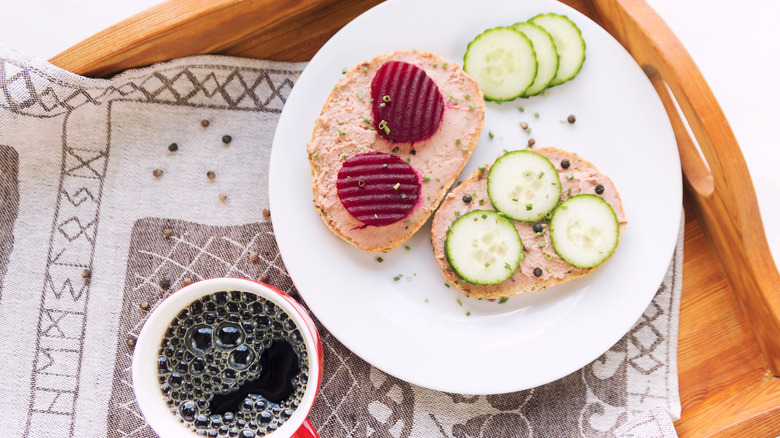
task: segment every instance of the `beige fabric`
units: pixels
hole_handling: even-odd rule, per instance
[[[83,79],[8,50],[0,50],[0,322],[0,389],[0,427],[10,436],[49,437],[154,436],[135,405],[129,371],[132,350],[127,341],[136,337],[148,313],[140,303],[154,305],[188,280],[228,275],[258,279],[265,273],[269,283],[297,296],[275,244],[272,221],[260,213],[268,206],[267,173],[273,132],[287,95],[305,65],[209,56],[187,58],[127,72],[108,80]],[[604,355],[581,370],[548,385],[516,393],[493,396],[467,396],[437,392],[406,383],[375,369],[353,354],[321,327],[326,355],[324,383],[310,418],[323,437],[403,437],[616,436],[618,428],[658,406],[677,419],[680,411],[675,356],[683,250],[680,244],[656,297],[631,331]],[[258,252],[258,261],[249,261],[250,252]],[[222,141],[223,134],[233,137],[229,145]]]

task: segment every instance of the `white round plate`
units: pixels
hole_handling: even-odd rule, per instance
[[[607,32],[576,11],[556,1],[449,0],[445,1],[391,0],[364,13],[337,33],[308,64],[290,94],[279,121],[271,153],[270,197],[275,233],[284,263],[306,304],[327,329],[349,349],[375,367],[408,382],[437,390],[467,394],[490,394],[512,392],[548,383],[579,369],[605,352],[629,330],[650,303],[669,266],[678,234],[682,200],[680,165],[674,136],[661,103],[648,79],[630,56]],[[484,131],[463,176],[497,157],[504,150],[522,149],[532,137],[537,147],[552,146],[578,153],[612,178],[621,194],[628,222],[623,241],[613,257],[591,275],[541,292],[516,296],[503,303],[468,298],[454,288],[447,288],[433,256],[429,222],[401,247],[382,255],[362,252],[331,233],[315,211],[306,149],[316,117],[343,70],[384,53],[405,49],[427,50],[462,65],[464,51],[470,40],[487,28],[512,24],[549,11],[568,15],[580,28],[587,45],[586,60],[579,75],[566,84],[550,89],[547,95],[498,104],[488,102]],[[522,121],[529,123],[531,135],[519,128]],[[564,123],[569,114],[576,115],[576,124]]]

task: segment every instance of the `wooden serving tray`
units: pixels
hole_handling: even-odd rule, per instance
[[[767,245],[754,190],[743,156],[721,109],[694,62],[665,23],[641,0],[562,0],[600,24],[628,50],[650,78],[666,108],[677,138],[685,184],[684,201],[686,217],[683,282],[679,332],[678,363],[682,418],[674,424],[680,437],[780,437],[780,276]],[[169,0],[130,18],[74,46],[49,60],[55,65],[78,74],[95,77],[106,76],[122,70],[189,55],[211,53],[288,61],[308,61],[332,34],[380,0]],[[695,149],[698,142],[706,163]],[[695,137],[689,136],[686,121]]]

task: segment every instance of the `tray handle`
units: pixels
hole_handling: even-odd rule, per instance
[[[643,69],[653,84],[668,114],[678,145],[685,187],[708,240],[715,250],[725,274],[750,322],[758,342],[772,372],[780,376],[780,276],[767,243],[754,189],[745,161],[735,137],[714,95],[687,51],[662,19],[643,0],[592,0],[591,5],[603,25],[631,54]],[[697,142],[702,153],[696,147]]]

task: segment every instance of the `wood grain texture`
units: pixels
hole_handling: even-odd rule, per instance
[[[567,4],[595,20],[620,42],[644,69],[664,103],[677,139],[685,184],[686,225],[678,361],[682,417],[676,424],[680,437],[780,437],[780,367],[780,276],[768,250],[751,180],[738,145],[717,102],[692,59],[668,27],[642,0],[563,0]],[[205,53],[215,53],[276,60],[308,61],[332,34],[362,12],[381,1],[377,0],[338,1],[334,0],[183,0],[166,2],[132,17],[52,58],[52,63],[75,73],[96,77],[177,57]],[[708,165],[700,157],[695,144],[699,144]],[[694,138],[689,135],[684,122],[690,125]]]

